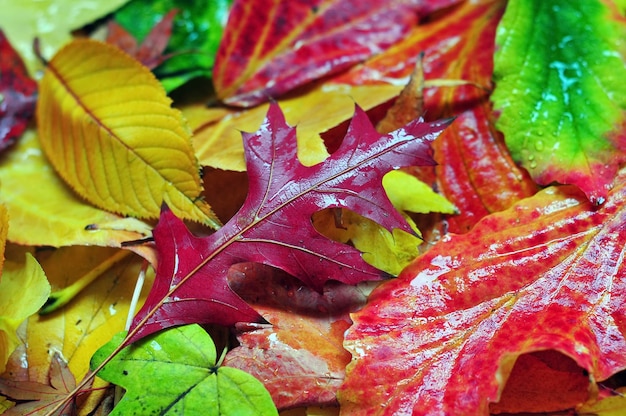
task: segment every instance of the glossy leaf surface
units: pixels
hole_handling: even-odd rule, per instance
[[[508,210],[484,218],[468,234],[446,237],[406,269],[399,278],[381,286],[369,299],[370,304],[353,316],[355,324],[347,333],[345,345],[354,357],[341,393],[342,410],[356,414],[394,414],[405,412],[416,414],[458,413],[463,414],[488,414],[488,404],[497,400],[516,358],[521,354],[538,350],[553,349],[570,357],[596,380],[603,380],[626,367],[624,288],[626,275],[623,262],[623,252],[626,188],[622,172],[604,207],[596,210],[575,187],[552,187],[518,203]],[[379,381],[373,388],[370,381],[375,375]],[[385,403],[385,410],[376,412]]]
[[[336,392],[343,381],[346,366],[350,360],[350,355],[342,346],[344,331],[352,324],[348,314],[365,304],[366,294],[356,286],[334,284],[325,286],[323,294],[314,291],[292,277],[278,270],[253,264],[234,266],[229,279],[232,289],[257,310],[272,324],[249,328],[241,328],[236,334],[241,345],[227,353],[224,365],[238,368],[251,374],[261,381],[269,391],[276,405],[280,409],[313,405],[336,405]]]
[[[446,126],[446,122],[425,123],[417,120],[387,135],[378,134],[363,111],[358,107],[341,147],[322,163],[308,167],[301,164],[296,157],[296,130],[287,125],[278,105],[273,104],[257,133],[244,133],[247,165],[250,182],[248,195],[240,211],[224,226],[208,237],[196,239],[169,210],[165,210],[153,233],[159,255],[157,277],[149,299],[132,323],[138,332],[133,334],[131,341],[169,326],[192,322],[231,325],[237,322],[251,322],[259,320],[259,315],[229,289],[225,277],[231,265],[242,262],[257,262],[282,269],[320,292],[329,279],[351,284],[381,278],[381,272],[364,262],[359,251],[349,246],[327,239],[314,229],[310,219],[314,213],[325,208],[347,208],[375,221],[390,231],[395,228],[411,233],[411,228],[382,191],[382,176],[388,171],[402,166],[432,163],[429,144]]]
[[[235,1],[233,5],[218,53],[214,70],[214,80],[218,96],[228,104],[244,106],[252,106],[276,97],[300,85],[347,68],[383,50],[402,38],[417,21],[417,16],[456,2],[448,0],[433,2],[411,1],[372,1],[368,2],[327,0],[305,1],[274,1],[269,2],[263,1]]]
[[[217,222],[208,205],[199,198],[202,187],[189,133],[179,112],[170,107],[170,100],[149,70],[115,47],[93,40],[76,40],[61,50],[50,63],[40,85],[40,96],[37,107],[39,137],[43,150],[57,171],[76,192],[95,205],[113,212],[143,218],[156,218],[164,201],[181,217],[217,226]]]
[[[0,29],[0,152],[11,145],[24,131],[34,113],[37,88],[36,82],[29,77],[26,69],[20,57],[10,44],[3,31]]]
[[[554,182],[573,184],[581,188],[594,204],[600,204],[604,202],[620,163],[626,160],[626,137],[625,128],[626,100],[624,41],[626,34],[626,19],[601,0],[592,0],[580,3],[565,1],[546,2],[534,1],[510,1],[498,30],[497,41],[499,48],[494,59],[496,88],[492,97],[495,109],[501,113],[498,125],[514,158],[527,168],[537,182],[544,185]]]
[[[278,414],[269,394],[258,380],[241,370],[218,365],[215,346],[210,336],[197,324],[183,327],[170,329],[124,349],[98,373],[99,377],[125,388],[126,392],[123,398],[110,415],[147,414],[171,415],[188,414],[200,414],[212,416],[247,415],[269,416]],[[124,339],[124,334],[120,333],[98,351],[91,360],[93,369],[108,356]],[[150,382],[150,390],[145,388],[147,382]]]

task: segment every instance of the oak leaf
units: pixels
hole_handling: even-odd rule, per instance
[[[370,296],[368,306],[351,316],[355,323],[348,331],[344,345],[354,355],[339,397],[343,410],[357,414],[444,414],[488,414],[489,402],[497,402],[517,357],[532,351],[555,350],[571,358],[595,380],[603,380],[626,367],[626,312],[624,299],[626,276],[623,260],[626,213],[626,172],[621,172],[603,208],[597,210],[576,187],[550,187],[504,211],[484,217],[467,235],[449,235],[420,257],[395,280],[382,285]],[[370,382],[375,376],[378,381],[374,387]]]
[[[74,41],[66,46],[50,61],[40,85],[40,95],[37,105],[39,139],[42,147],[55,169],[76,192],[95,205],[113,212],[143,218],[157,218],[163,201],[183,218],[204,222],[215,227],[219,225],[209,206],[201,198],[202,187],[197,161],[194,154],[189,133],[179,111],[170,107],[171,100],[149,70],[116,47],[97,41],[83,39]]]
[[[412,233],[411,228],[382,191],[382,176],[390,170],[408,165],[432,163],[429,144],[448,125],[447,121],[428,123],[418,120],[384,136],[377,133],[365,113],[358,106],[341,147],[322,163],[308,167],[301,164],[296,157],[296,130],[287,125],[279,106],[272,103],[265,121],[256,133],[244,133],[248,175],[250,180],[248,196],[239,212],[224,226],[208,237],[195,238],[169,210],[165,210],[153,232],[159,256],[156,280],[147,302],[134,319],[129,336],[130,342],[166,327],[193,322],[230,325],[240,322],[252,322],[260,320],[258,313],[232,292],[226,281],[228,269],[233,265],[242,262],[257,262],[282,269],[320,292],[327,280],[335,280],[350,284],[383,278],[382,272],[364,262],[359,251],[351,247],[325,238],[312,227],[311,216],[317,211],[328,208],[347,208],[375,221],[388,230],[397,228]]]

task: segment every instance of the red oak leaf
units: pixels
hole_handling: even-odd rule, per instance
[[[259,321],[259,315],[229,289],[226,278],[230,266],[243,262],[256,262],[282,269],[321,293],[325,283],[330,279],[350,284],[382,278],[383,273],[364,262],[359,251],[352,247],[325,238],[312,226],[311,215],[319,210],[336,207],[350,209],[378,223],[388,230],[398,228],[410,233],[411,228],[399,212],[395,210],[382,188],[382,177],[390,170],[409,165],[432,164],[430,144],[447,125],[448,121],[426,123],[419,119],[385,136],[377,133],[364,111],[357,107],[346,136],[339,149],[323,162],[309,167],[302,165],[296,157],[296,130],[287,125],[278,104],[272,104],[258,133],[243,133],[249,185],[249,192],[241,209],[227,224],[208,237],[195,238],[169,210],[165,210],[153,232],[159,257],[156,280],[144,306],[135,318],[128,343],[166,327],[194,322],[230,325],[240,322]]]
[[[2,31],[0,29],[0,152],[11,145],[23,133],[34,113],[37,90],[37,83],[29,77],[25,66],[21,58],[12,47]]]
[[[289,1],[281,0],[240,0],[234,2],[216,59],[213,78],[218,96],[230,105],[251,106],[278,96],[305,83],[345,69],[383,50],[403,38],[411,27],[417,22],[418,14],[423,15],[458,2],[458,0],[442,0],[432,1],[412,0],[376,1],[342,0]]]
[[[115,45],[136,59],[148,68],[153,69],[169,58],[169,55],[163,56],[163,54],[171,37],[173,21],[177,13],[177,9],[173,9],[162,18],[152,29],[139,46],[136,39],[121,26],[112,20],[108,24],[108,33],[106,42]]]
[[[224,364],[244,370],[263,382],[270,393],[276,406],[280,409],[308,406],[337,406],[336,393],[345,376],[345,368],[352,356],[342,347],[344,331],[352,324],[349,315],[365,304],[366,294],[356,286],[339,284],[327,284],[322,295],[281,271],[256,264],[234,265],[229,280],[232,288],[267,319],[273,324],[239,330],[237,335],[240,345],[227,353]]]
[[[484,217],[468,234],[447,236],[405,270],[398,278],[383,285],[373,292],[366,307],[352,316],[355,323],[348,331],[344,345],[353,355],[340,395],[341,409],[351,414],[457,414],[488,415],[490,402],[497,402],[517,356],[534,351],[555,350],[571,358],[595,380],[603,380],[626,367],[626,269],[624,261],[624,242],[626,238],[626,171],[622,171],[605,205],[597,210],[576,187],[550,187],[504,211]]]

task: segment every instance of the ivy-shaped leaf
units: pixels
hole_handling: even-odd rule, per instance
[[[124,349],[98,372],[98,376],[127,390],[123,398],[110,415],[150,414],[169,415],[187,414],[212,416],[245,415],[271,416],[278,414],[269,394],[258,380],[241,370],[222,366],[217,361],[216,348],[210,336],[199,325],[191,325],[171,329],[152,336]],[[126,333],[120,333],[94,354],[91,363],[92,370],[106,359],[124,339]]]

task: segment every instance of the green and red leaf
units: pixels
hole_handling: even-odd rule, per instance
[[[603,204],[621,162],[626,161],[626,83],[626,66],[624,57],[626,33],[626,19],[607,2],[600,0],[573,2],[565,0],[547,2],[539,0],[525,1],[509,1],[497,34],[498,51],[495,55],[495,73],[496,88],[492,97],[495,109],[500,112],[498,125],[515,160],[522,164],[539,184],[545,185],[555,182],[573,184],[581,188],[594,204]]]

